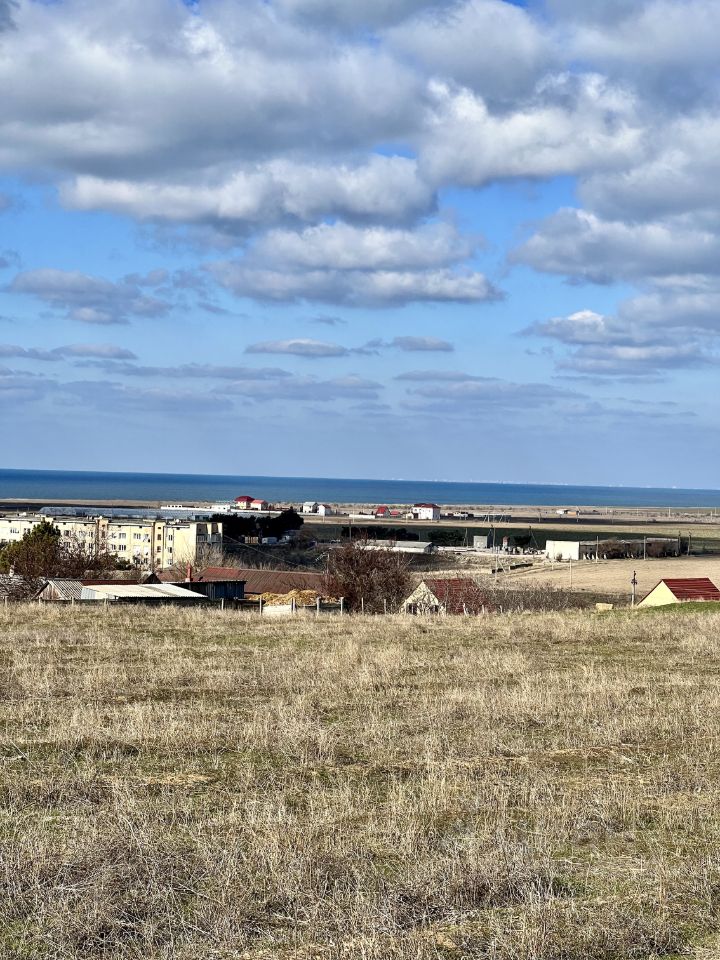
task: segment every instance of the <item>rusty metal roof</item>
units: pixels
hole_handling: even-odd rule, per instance
[[[295,589],[302,590],[310,589],[321,591],[324,584],[324,575],[320,573],[293,570],[289,571],[233,567],[208,567],[193,573],[192,579],[199,582],[238,581],[245,581],[245,596],[266,593],[274,593],[283,594]],[[157,575],[162,582],[174,582],[182,585],[184,579],[169,571],[160,571]]]
[[[666,578],[660,581],[653,590],[662,583],[666,585],[677,600],[720,601],[720,591],[714,583],[707,577],[700,578],[682,578],[672,579]]]
[[[493,607],[477,584],[469,578],[435,578],[422,581],[445,609],[448,614],[479,613],[484,609],[492,611]]]

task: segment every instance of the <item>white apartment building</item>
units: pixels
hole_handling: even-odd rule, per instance
[[[87,544],[88,550],[104,550],[146,569],[163,568],[178,563],[195,563],[199,549],[207,545],[222,547],[223,537],[222,522],[143,518],[135,517],[121,518],[60,516],[52,517],[37,514],[0,517],[0,545],[20,541],[24,534],[43,521],[49,521],[60,530],[61,536],[68,542]]]

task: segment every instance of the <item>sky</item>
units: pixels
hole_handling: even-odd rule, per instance
[[[720,325],[720,5],[714,0],[463,0],[116,0],[0,0],[0,466],[20,468],[718,487],[720,466],[718,368]]]

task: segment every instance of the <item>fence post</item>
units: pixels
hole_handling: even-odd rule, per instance
[[[387,614],[387,600],[385,599],[383,600],[384,608],[384,614]]]
[[[260,595],[259,600],[259,615],[263,616],[263,599],[262,595]]]
[[[340,615],[342,616],[344,613],[344,597],[340,597]]]
[[[361,597],[361,612],[364,616],[365,609],[364,604],[364,597]]]
[[[223,610],[224,612],[225,606],[225,598],[221,598],[221,610]]]
[[[319,595],[316,599],[316,617],[319,617],[320,613],[320,611],[321,601]]]

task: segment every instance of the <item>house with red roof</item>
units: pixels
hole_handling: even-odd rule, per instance
[[[494,608],[477,584],[469,578],[432,578],[423,580],[403,603],[403,612],[414,615],[480,615],[484,613],[492,612]]]
[[[652,607],[691,602],[720,602],[720,591],[709,578],[703,578],[663,579],[636,605],[640,607]]]
[[[415,520],[425,520],[436,521],[440,519],[441,513],[439,505],[432,503],[415,503],[412,508],[412,515]]]

